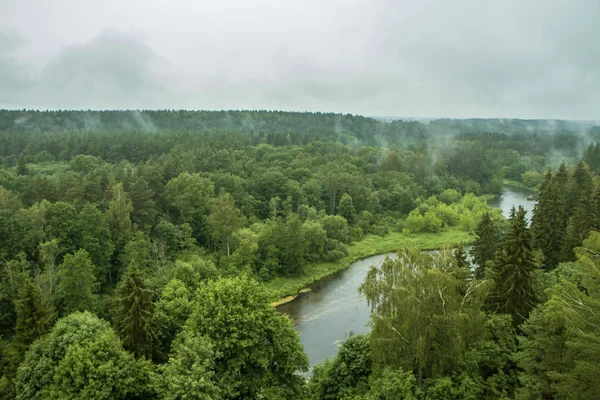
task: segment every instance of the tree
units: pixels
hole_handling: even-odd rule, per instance
[[[332,361],[327,360],[324,363],[317,366],[313,369],[313,375],[310,381],[309,391],[312,398],[325,400],[329,399],[352,398],[365,393],[368,386],[368,381],[372,371],[372,362],[371,345],[368,334],[350,336],[340,347],[338,353]]]
[[[158,392],[162,399],[169,400],[185,399],[200,400],[220,400],[222,389],[218,387],[214,370],[215,358],[211,343],[207,338],[184,331],[174,344],[168,363],[164,366],[162,375],[158,385]]]
[[[164,196],[168,203],[176,211],[176,215],[181,223],[189,223],[195,228],[198,224],[198,219],[208,210],[209,200],[214,194],[214,186],[213,182],[206,178],[201,177],[198,173],[191,174],[188,172],[183,172],[168,182],[165,187]]]
[[[19,253],[15,259],[5,262],[2,270],[0,270],[0,336],[5,335],[10,335],[13,333],[17,316],[15,306],[15,302],[19,297],[20,290],[29,279],[30,273],[30,266],[24,253]]]
[[[454,251],[454,260],[456,264],[457,268],[459,268],[463,270],[468,271],[470,270],[470,264],[468,260],[467,259],[467,255],[464,250],[464,247],[462,242],[462,240]]]
[[[123,350],[121,342],[107,323],[88,312],[77,312],[59,320],[50,333],[34,343],[26,354],[25,359],[18,369],[16,384],[17,399],[24,400],[57,398],[82,399],[110,399],[152,395],[152,387],[149,383],[150,364],[142,362],[136,362],[132,355]]]
[[[591,232],[588,238],[583,242],[583,246],[576,249],[577,263],[571,268],[567,268],[568,264],[562,264],[557,270],[558,280],[547,291],[549,299],[538,308],[524,325],[525,336],[522,341],[519,363],[523,371],[520,378],[523,383],[522,398],[594,398],[600,390],[600,385],[596,375],[600,373],[598,361],[600,354],[600,329],[597,322],[600,311],[600,232]]]
[[[226,247],[226,255],[230,256],[230,246],[233,233],[241,227],[243,223],[243,219],[240,212],[235,206],[234,200],[229,193],[226,193],[210,201],[210,214],[208,218],[208,225],[211,232],[211,236],[216,243]]]
[[[154,316],[157,326],[157,335],[159,340],[161,353],[167,355],[171,349],[171,345],[176,336],[182,329],[194,306],[189,290],[183,282],[175,278],[169,281],[162,291],[161,296],[156,305]]]
[[[17,169],[17,173],[20,175],[27,175],[28,171],[27,164],[25,160],[24,154],[21,154],[18,161]]]
[[[66,315],[76,311],[95,310],[97,303],[97,297],[95,293],[97,289],[97,280],[94,273],[96,269],[89,256],[85,250],[81,249],[73,255],[69,254],[65,256],[64,260],[60,267],[59,274],[59,283],[57,292],[57,296],[59,300],[61,315]]]
[[[111,239],[111,233],[109,224],[104,214],[94,206],[88,203],[81,211],[79,215],[81,238],[80,243],[80,247],[88,253],[92,262],[96,267],[94,273],[99,283],[105,282],[109,274],[111,267],[111,260],[115,247]]]
[[[457,368],[460,355],[480,337],[483,324],[482,305],[490,285],[485,281],[463,279],[463,271],[455,265],[450,251],[444,251],[438,254],[428,254],[415,249],[398,251],[397,260],[387,259],[380,268],[372,267],[360,288],[371,308],[371,331],[374,369],[382,369],[386,367],[399,368],[413,372],[418,381],[449,374]]]
[[[133,210],[132,204],[126,192],[124,191],[122,183],[117,183],[112,190],[112,198],[109,203],[109,207],[106,213],[107,220],[110,227],[112,239],[118,250],[122,249],[125,244],[130,239],[133,232],[133,228],[130,216]]]
[[[356,211],[352,201],[352,197],[348,194],[344,193],[340,199],[338,207],[338,214],[346,219],[349,224],[351,224],[354,222],[356,215]]]
[[[566,182],[566,172],[562,163],[561,168],[553,177],[550,171],[545,174],[544,179],[540,187],[538,201],[534,207],[531,225],[532,243],[533,247],[541,250],[544,257],[543,263],[546,270],[551,270],[557,267],[560,260],[560,254],[566,234],[568,217],[566,213],[565,197],[564,193]]]
[[[499,313],[505,313],[511,315],[516,328],[528,317],[530,312],[536,304],[536,298],[533,288],[533,275],[537,267],[533,250],[531,244],[531,235],[527,225],[525,210],[520,205],[517,211],[512,208],[504,241],[500,247],[500,251],[489,275],[495,282],[495,287],[488,300],[490,309]]]
[[[51,328],[55,318],[54,310],[47,304],[42,301],[42,297],[39,289],[28,278],[19,292],[19,298],[15,301],[15,305],[17,317],[15,328],[15,333],[17,341],[24,345],[29,345],[37,338],[47,332]]]
[[[492,218],[489,212],[485,212],[482,216],[475,230],[475,235],[476,239],[470,252],[473,261],[476,266],[475,275],[480,279],[485,276],[485,267],[488,261],[493,261],[501,241],[501,232],[498,226]]]
[[[570,183],[570,187],[569,194],[572,198],[568,200],[568,203],[574,203],[573,210],[573,214],[568,222],[565,238],[562,245],[560,261],[575,261],[574,247],[579,247],[589,234],[594,218],[594,189],[591,174],[588,166],[581,161],[577,165]]]
[[[113,317],[113,324],[118,335],[122,338],[124,347],[132,351],[138,357],[152,358],[157,348],[157,329],[154,317],[154,305],[152,301],[152,290],[147,287],[142,273],[135,263],[131,263],[125,275],[119,283],[115,295],[115,305],[112,311]]]
[[[186,330],[190,335],[207,337],[213,345],[215,357],[215,374],[219,380],[219,386],[224,390],[223,397],[233,399],[256,398],[266,391],[276,388],[284,393],[287,398],[297,398],[302,390],[303,380],[295,371],[307,371],[308,361],[298,337],[290,321],[286,316],[279,314],[256,282],[244,276],[204,282],[198,291],[196,306],[186,325]]]

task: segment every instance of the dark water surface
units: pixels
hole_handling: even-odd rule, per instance
[[[309,359],[311,367],[322,362],[327,357],[332,358],[337,352],[339,342],[345,340],[351,332],[355,334],[369,332],[369,324],[370,310],[364,297],[357,292],[371,266],[380,266],[387,256],[396,257],[392,254],[373,256],[353,263],[345,270],[312,286],[310,292],[301,295],[293,301],[278,307],[278,311],[288,315],[293,321]],[[530,220],[535,202],[527,199],[531,192],[510,188],[504,188],[504,194],[500,197],[489,202],[490,206],[501,208],[504,216],[508,217],[511,207],[521,205],[527,210],[527,216]]]

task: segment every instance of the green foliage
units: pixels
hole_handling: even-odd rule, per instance
[[[311,398],[327,400],[332,399],[351,398],[363,394],[368,388],[368,382],[372,369],[372,365],[371,344],[368,335],[355,335],[348,338],[340,347],[338,353],[332,361],[328,361],[314,368],[312,378],[310,382],[309,390]]]
[[[542,396],[555,398],[594,398],[600,389],[596,377],[600,370],[597,359],[600,354],[600,330],[596,322],[600,306],[600,280],[598,251],[600,251],[600,233],[592,232],[577,251],[577,268],[559,276],[559,281],[548,290],[550,297],[532,316],[525,324],[519,361],[523,372],[521,376],[523,388],[520,392],[521,398],[538,398]]]
[[[175,211],[175,215],[181,223],[189,223],[193,226],[196,226],[200,217],[208,211],[209,200],[214,194],[214,184],[209,179],[201,177],[198,173],[191,174],[183,171],[180,175],[170,180],[165,186],[165,199]]]
[[[97,297],[95,294],[97,290],[97,281],[94,273],[96,269],[91,260],[88,254],[85,250],[80,250],[73,255],[69,254],[64,257],[64,262],[60,265],[59,276],[59,283],[57,292],[60,314],[64,316],[72,312],[89,310],[93,311],[96,307],[97,301]]]
[[[230,256],[230,245],[232,241],[232,236],[235,231],[242,227],[243,221],[240,211],[235,206],[234,200],[228,192],[212,200],[210,206],[210,214],[208,218],[208,225],[211,231],[211,236],[216,243],[225,247],[227,256]]]
[[[152,290],[147,287],[142,273],[135,263],[131,263],[125,275],[119,283],[115,295],[114,306],[112,310],[113,324],[117,333],[123,341],[125,348],[133,352],[138,357],[152,358],[156,351],[157,343],[157,329],[154,317],[154,305],[152,301]]]
[[[215,356],[215,373],[219,380],[219,387],[223,389],[225,398],[255,398],[271,386],[284,391],[288,398],[295,398],[301,393],[303,384],[302,378],[296,375],[296,371],[305,371],[309,365],[296,332],[287,317],[280,314],[268,303],[268,299],[263,295],[257,283],[245,277],[237,277],[205,282],[198,291],[196,305],[185,328],[191,336],[205,336],[212,343]]]
[[[115,247],[111,239],[110,227],[104,214],[94,206],[88,203],[81,211],[79,215],[81,238],[81,248],[87,252],[96,268],[94,273],[98,281],[102,283],[106,280],[111,268],[111,260]]]
[[[518,326],[526,319],[536,303],[536,299],[533,287],[533,277],[535,271],[538,267],[531,244],[531,235],[527,226],[526,212],[520,205],[517,211],[512,208],[508,228],[506,232],[497,257],[493,265],[493,269],[486,275],[495,281],[495,287],[488,301],[490,309],[499,313],[506,313],[512,316],[514,327]]]
[[[154,316],[158,330],[157,336],[161,345],[160,354],[168,354],[171,348],[171,344],[177,335],[181,330],[192,311],[194,305],[190,291],[183,282],[177,279],[172,279],[163,289],[161,296],[156,305]]]
[[[374,365],[378,368],[390,367],[413,371],[418,380],[428,377],[435,377],[450,373],[456,367],[459,355],[482,334],[475,328],[481,326],[483,318],[481,307],[488,290],[486,282],[474,280],[465,281],[462,268],[458,268],[452,260],[452,255],[447,251],[437,254],[429,254],[414,250],[404,250],[399,252],[397,261],[387,259],[380,269],[372,267],[360,289],[364,293],[372,311],[371,321]]]
[[[120,341],[108,324],[88,312],[72,314],[60,320],[48,335],[37,341],[31,346],[18,370],[16,381],[17,399],[29,400],[36,399],[107,399],[132,397],[140,395],[151,395],[152,391],[149,379],[150,366],[142,361],[138,362],[122,348]]]
[[[477,268],[475,273],[478,278],[483,278],[485,275],[485,267],[488,262],[494,260],[500,244],[501,242],[501,232],[499,226],[491,217],[490,213],[486,211],[483,215],[475,230],[475,236],[476,238],[470,253]]]
[[[49,331],[55,319],[55,315],[53,307],[49,304],[43,302],[39,288],[30,281],[32,280],[26,280],[20,289],[18,298],[15,302],[16,315],[15,332],[15,337],[18,342],[24,345],[29,345],[37,338]]]
[[[353,224],[356,216],[356,211],[352,201],[352,197],[345,192],[340,199],[337,212],[340,216],[344,217],[348,223]]]
[[[217,378],[214,373],[215,357],[210,341],[204,337],[184,331],[175,342],[168,362],[162,369],[162,375],[155,384],[160,398],[167,400],[187,399],[202,400],[216,400],[222,398],[221,394],[222,390],[217,385]]]
[[[567,224],[569,216],[566,211],[566,200],[565,195],[567,176],[564,164],[561,164],[561,168],[553,175],[548,170],[545,176],[540,188],[538,201],[535,205],[531,222],[532,241],[532,245],[536,248],[541,250],[544,256],[544,269],[549,270],[555,269],[560,260],[560,254],[566,234]]]
[[[459,202],[460,201],[462,197],[460,193],[457,190],[453,189],[447,189],[438,196],[440,200],[448,205]]]

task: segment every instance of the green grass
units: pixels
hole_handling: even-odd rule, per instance
[[[439,233],[410,235],[397,232],[391,232],[384,236],[368,235],[361,241],[349,246],[349,255],[335,262],[326,262],[306,265],[300,275],[288,277],[278,277],[263,284],[273,302],[288,296],[296,296],[299,291],[317,281],[344,269],[357,260],[378,254],[393,252],[405,247],[417,247],[423,250],[439,249],[448,246],[454,246],[461,242],[466,245],[472,243],[473,237],[468,233],[455,228],[449,228]]]
[[[539,187],[529,187],[524,184],[521,182],[516,181],[508,179],[504,179],[503,182],[504,186],[512,187],[513,188],[522,189],[533,192],[537,192],[539,189]]]

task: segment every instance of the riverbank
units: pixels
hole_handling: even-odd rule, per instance
[[[530,192],[533,194],[538,192],[539,188],[538,186],[534,187],[529,187],[525,185],[521,182],[513,181],[515,180],[504,179],[502,184],[506,187],[517,189],[525,190]]]
[[[290,277],[278,277],[264,284],[266,290],[272,300],[274,306],[286,303],[294,299],[300,291],[318,281],[347,268],[355,261],[374,255],[393,252],[406,247],[417,247],[423,250],[431,250],[438,249],[448,246],[453,247],[462,241],[465,245],[473,243],[473,235],[455,228],[438,233],[417,234],[411,235],[398,232],[391,232],[382,237],[375,235],[367,235],[364,239],[349,246],[349,255],[335,262],[328,262],[306,265],[301,275]]]

